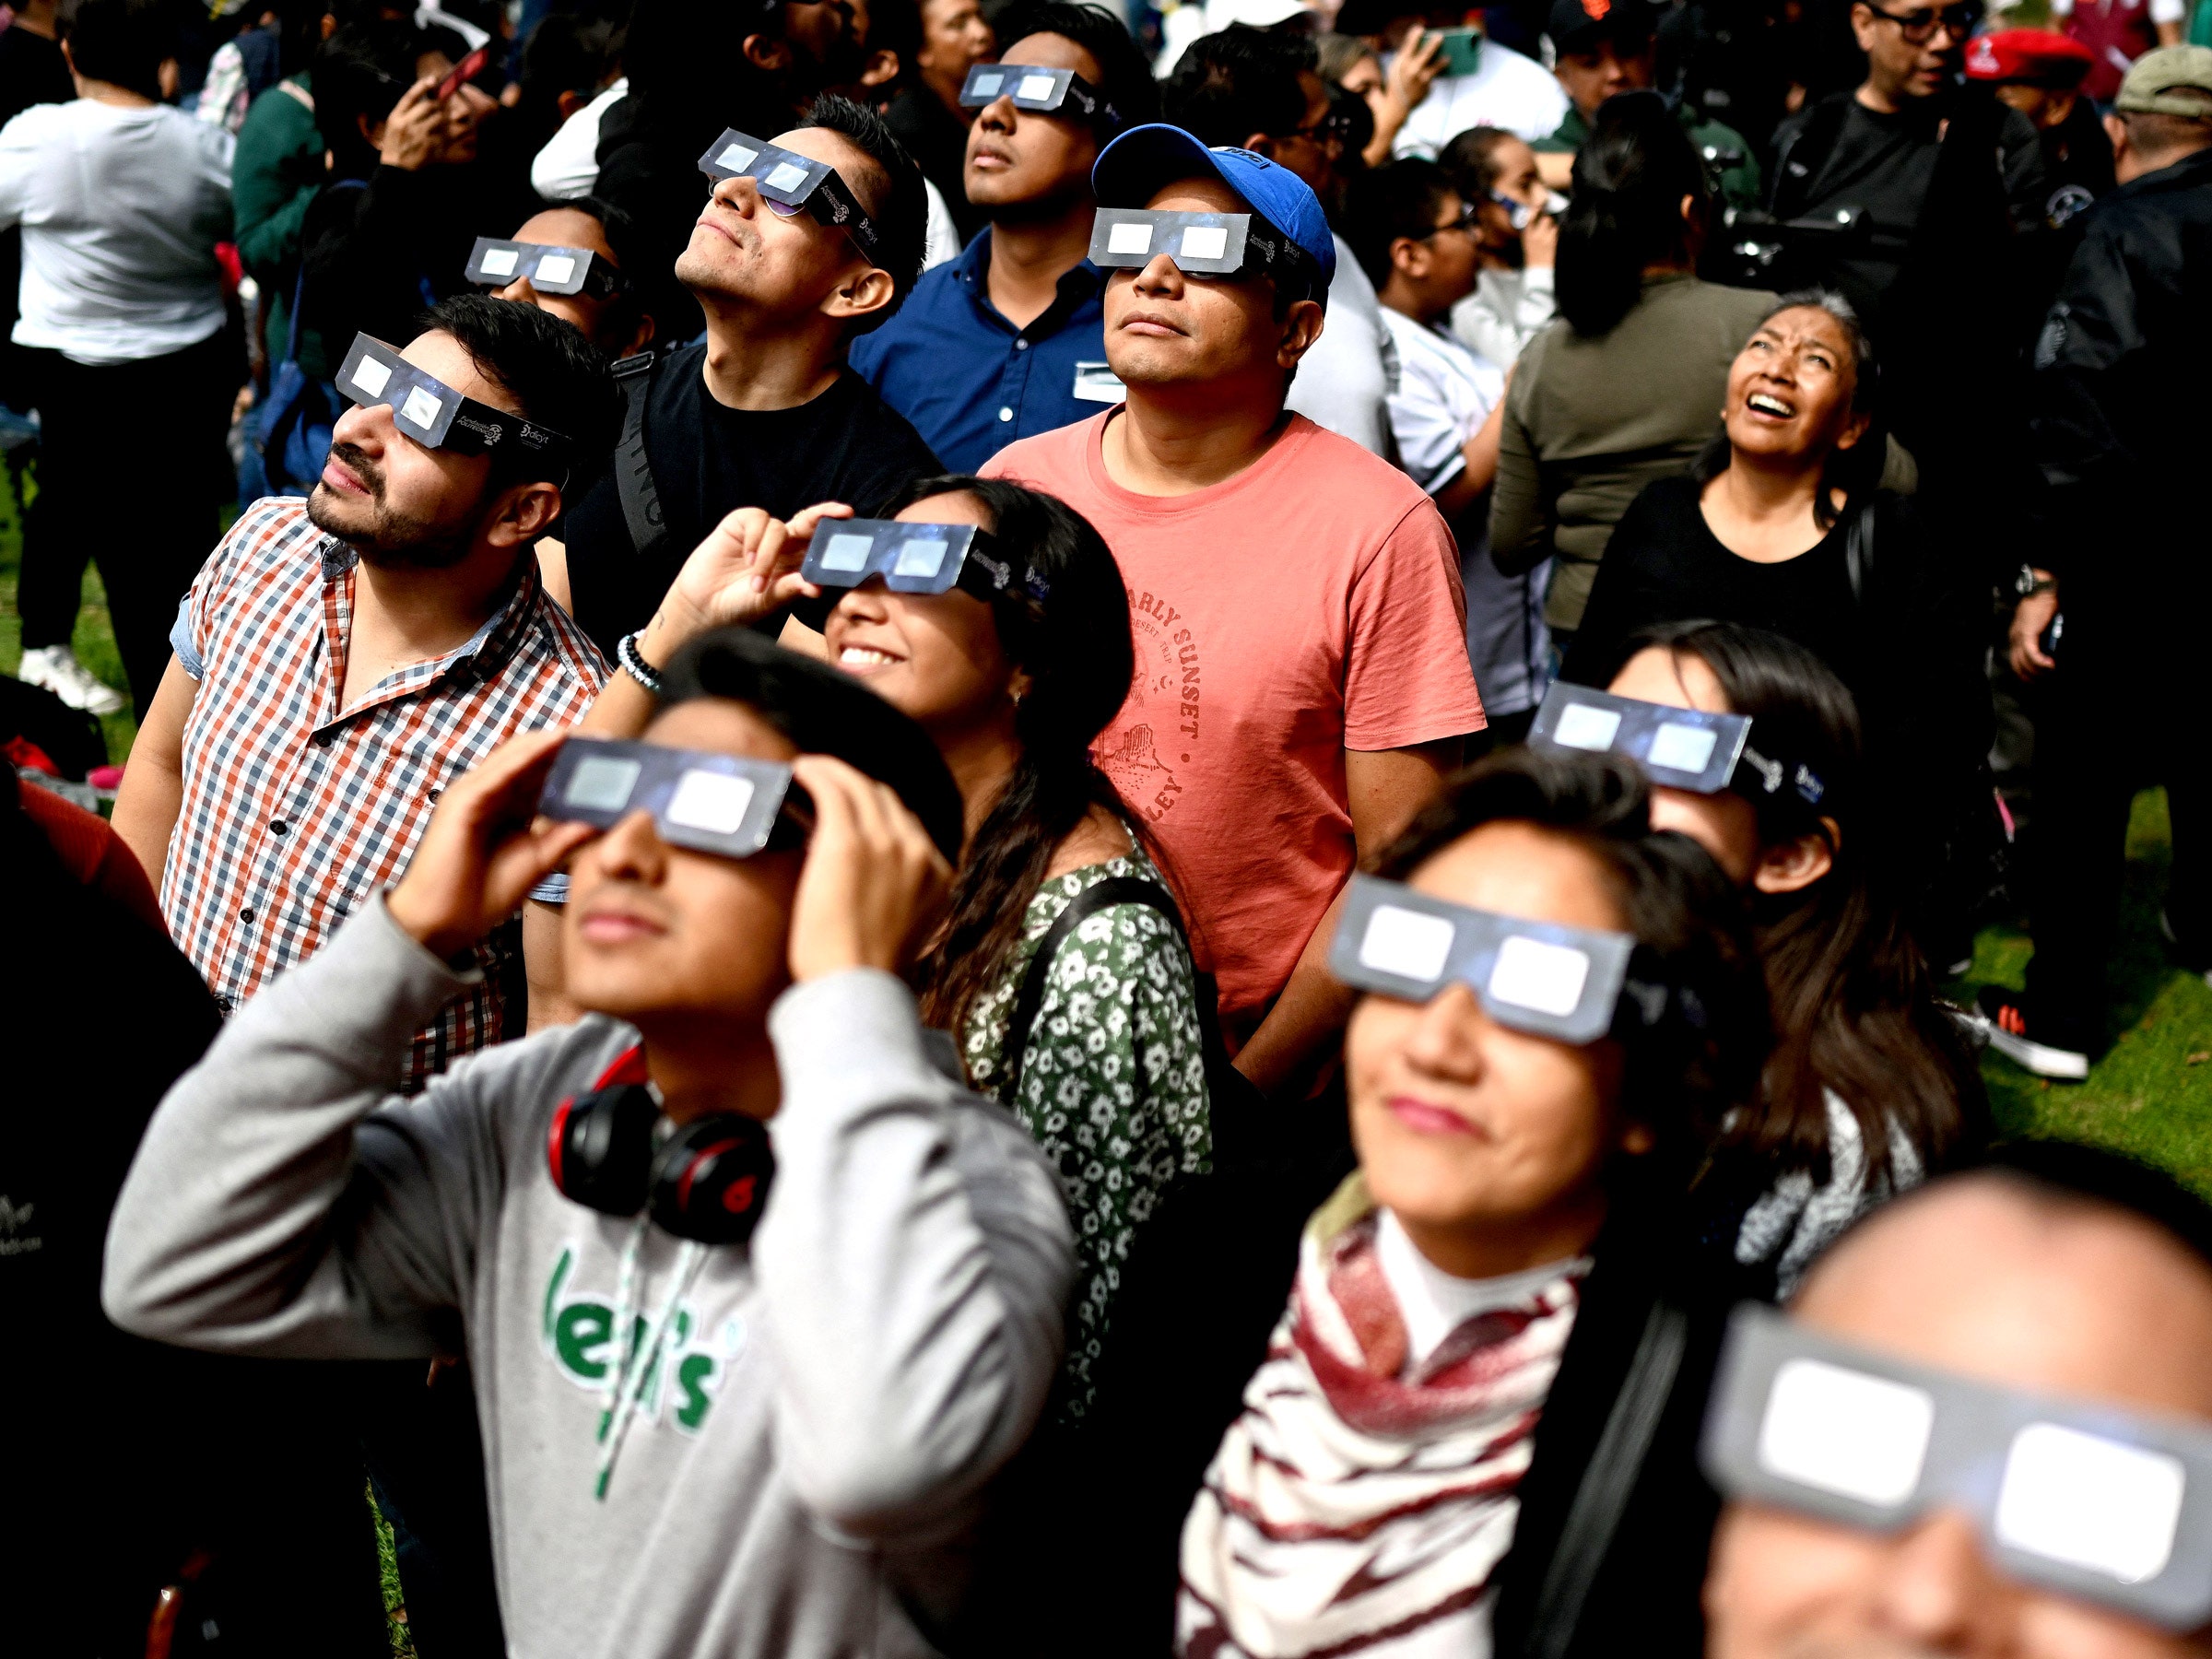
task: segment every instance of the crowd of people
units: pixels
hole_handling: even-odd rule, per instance
[[[23,0],[0,29],[0,433],[29,497],[0,823],[19,922],[18,1106],[0,1126],[0,1286],[28,1338],[0,1393],[17,1457],[0,1547],[13,1648],[82,1656],[389,1653],[388,1573],[418,1655],[1166,1655],[1199,1659],[2182,1655],[2212,1651],[2212,1205],[2115,1153],[1995,1134],[1981,1051],[2050,1080],[2081,1079],[2104,1048],[2129,802],[2162,783],[2175,841],[2164,916],[2176,960],[2212,981],[2212,761],[2183,671],[2212,581],[2189,471],[2212,312],[2212,0],[2077,0],[2041,27],[1993,27],[1971,0],[1236,0],[1122,9],[1074,0]],[[2035,942],[2026,986],[1958,1001],[1975,932],[2017,895]],[[87,569],[102,582],[124,685],[77,656]],[[90,718],[130,716],[128,753],[107,769]]]

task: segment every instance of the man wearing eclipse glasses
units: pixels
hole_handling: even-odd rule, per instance
[[[1120,130],[1153,118],[1159,100],[1149,70],[1119,20],[1088,6],[1055,2],[1021,12],[1028,33],[1013,41],[998,63],[971,67],[960,93],[975,118],[968,132],[964,180],[968,201],[990,215],[990,223],[955,260],[926,272],[900,315],[853,347],[853,367],[910,420],[948,468],[972,472],[1007,443],[1079,421],[1122,398],[1122,387],[1105,360],[1101,298],[1105,274],[1088,258],[1095,206],[1089,178],[1100,151]]]
[[[782,132],[724,131],[700,156],[701,207],[674,273],[706,312],[704,344],[627,359],[618,371],[627,413],[616,463],[567,513],[560,543],[547,546],[548,576],[580,624],[611,657],[618,639],[646,624],[688,553],[732,511],[757,506],[782,520],[816,502],[839,500],[868,512],[911,480],[943,470],[915,429],[845,364],[851,342],[889,319],[920,276],[926,206],[923,178],[875,113],[840,98],[822,97],[801,124]]]
[[[569,479],[592,471],[611,442],[618,412],[604,360],[568,324],[530,308],[472,295],[443,301],[406,347],[357,335],[335,382],[353,406],[336,419],[329,461],[311,497],[257,502],[210,557],[177,613],[171,662],[134,753],[113,816],[118,831],[159,882],[171,932],[228,1010],[241,1006],[270,980],[319,951],[340,924],[407,865],[441,790],[496,745],[526,729],[574,723],[604,683],[606,663],[543,589],[532,548],[559,514]],[[427,1018],[386,1082],[414,1088],[460,1056],[522,1030],[520,924],[509,917],[472,947],[478,976]],[[528,927],[551,926],[552,912],[532,905]]]
[[[1124,133],[1100,156],[1091,260],[1105,269],[1105,355],[1128,391],[1125,406],[1008,448],[983,469],[1056,494],[1088,517],[1113,550],[1130,592],[1138,665],[1128,702],[1095,747],[1101,765],[1170,854],[1198,935],[1215,955],[1223,1025],[1248,1076],[1266,1088],[1289,1088],[1348,1013],[1349,996],[1326,975],[1327,916],[1357,859],[1399,830],[1456,761],[1460,737],[1485,724],[1463,641],[1463,597],[1453,539],[1431,501],[1405,474],[1283,406],[1288,379],[1321,332],[1336,249],[1314,193],[1288,170],[1241,148],[1208,148],[1180,128],[1151,124]],[[1253,833],[1254,825],[1307,825],[1297,837]]]
[[[637,743],[535,732],[501,747],[449,791],[404,880],[367,901],[327,951],[241,1016],[162,1103],[116,1209],[104,1303],[126,1330],[207,1349],[300,1357],[419,1359],[465,1340],[475,1368],[503,1616],[513,1653],[594,1659],[821,1659],[862,1653],[924,1659],[957,1610],[990,1481],[1030,1434],[1058,1368],[1074,1251],[1056,1177],[1018,1122],[964,1088],[951,1043],[924,1030],[900,972],[935,929],[961,839],[960,797],[927,735],[852,679],[738,629],[703,637],[668,665],[668,700]],[[412,1025],[471,984],[473,944],[562,865],[573,882],[562,947],[582,1020],[498,1049],[405,1102],[381,1084]]]
[[[2004,1654],[2012,1659],[2151,1659],[2205,1653],[2212,1605],[2212,1212],[2165,1177],[2108,1152],[2031,1142],[1997,1153],[1989,1168],[1940,1180],[1872,1214],[1815,1265],[1787,1313],[1739,1309],[1708,1409],[1703,1465],[1731,1503],[1717,1530],[1706,1593],[1711,1659],[1927,1659]]]

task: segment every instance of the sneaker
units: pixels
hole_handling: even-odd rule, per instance
[[[18,677],[23,682],[42,688],[59,697],[69,707],[99,715],[116,714],[125,707],[125,699],[95,677],[76,659],[71,648],[65,644],[23,651]]]
[[[1985,1028],[1988,1045],[2024,1069],[2038,1076],[2060,1080],[2077,1081],[2086,1079],[2090,1064],[2088,1053],[2030,1039],[2026,999],[2021,994],[1993,986],[1983,989],[1978,999],[1981,1023]]]

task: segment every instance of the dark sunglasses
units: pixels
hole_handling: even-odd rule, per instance
[[[879,258],[880,236],[848,183],[829,164],[788,150],[734,129],[726,129],[700,159],[700,171],[715,183],[733,177],[750,177],[770,209],[786,219],[805,211],[827,228],[845,230],[868,260]]]

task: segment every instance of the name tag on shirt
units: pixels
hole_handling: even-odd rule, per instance
[[[1072,394],[1076,399],[1111,405],[1125,401],[1125,387],[1105,361],[1079,361],[1075,364]]]

